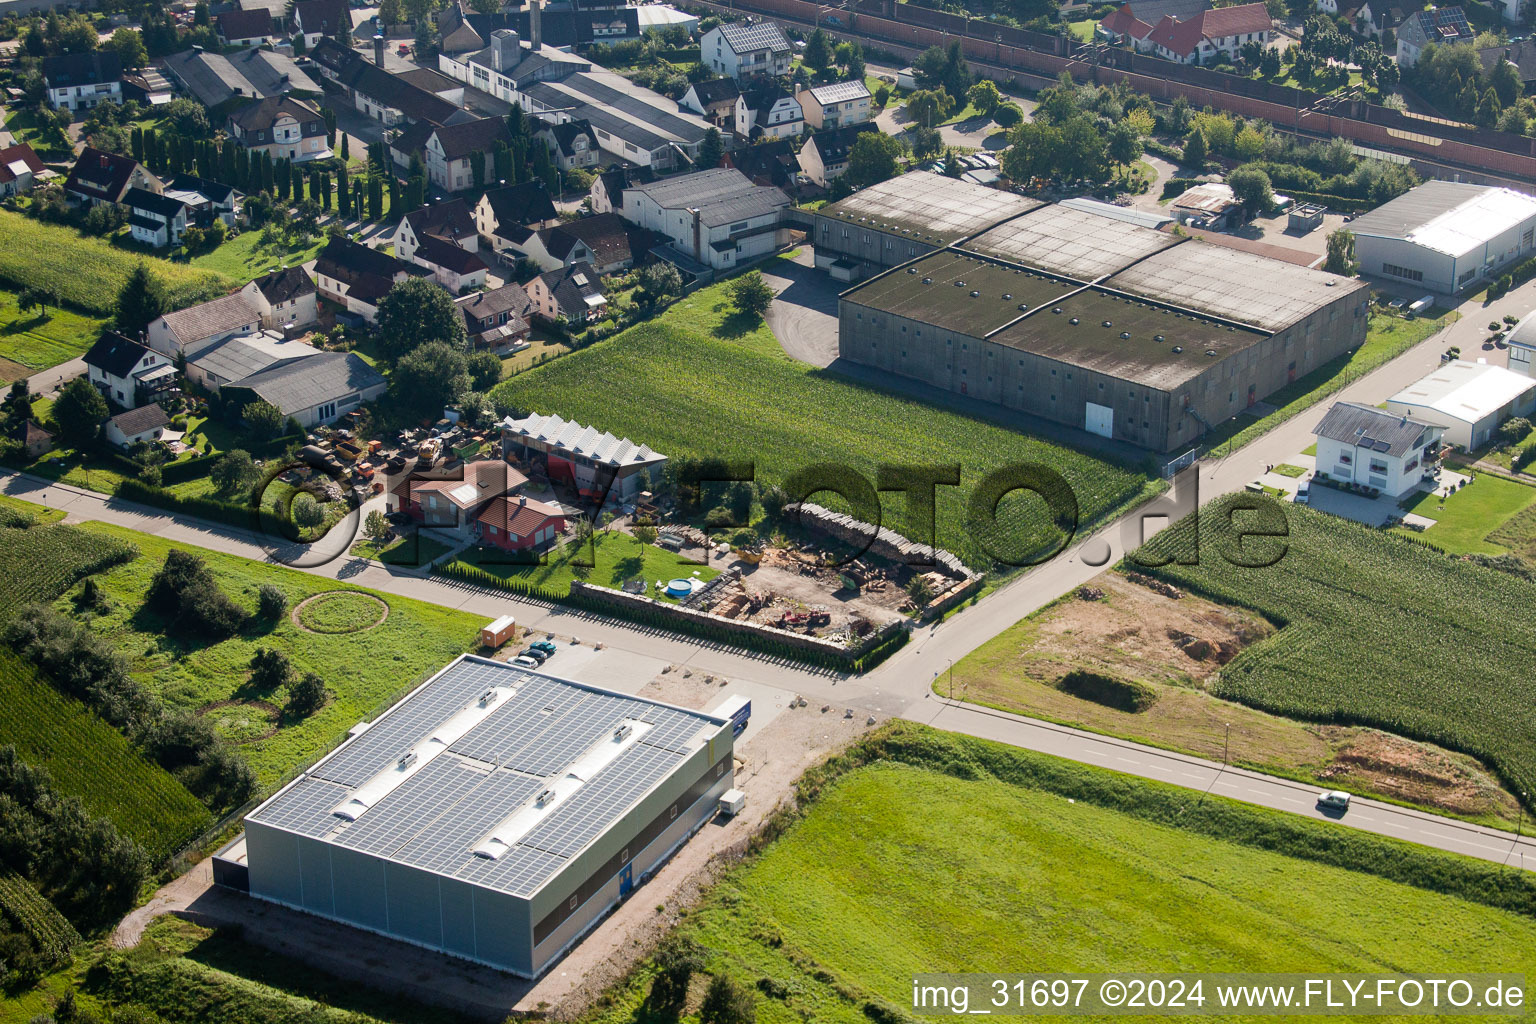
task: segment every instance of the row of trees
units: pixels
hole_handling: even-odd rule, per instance
[[[1407,82],[1421,95],[1445,114],[1486,127],[1525,133],[1536,109],[1523,101],[1523,83],[1518,68],[1507,61],[1500,61],[1485,69],[1475,47],[1469,44],[1445,46],[1430,44],[1423,49],[1417,61],[1408,72]]]

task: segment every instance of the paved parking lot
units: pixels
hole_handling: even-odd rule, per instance
[[[838,356],[837,296],[845,286],[814,267],[813,248],[807,244],[793,262],[779,261],[762,275],[778,294],[768,312],[766,321],[785,352],[795,359],[819,367],[829,366]]]

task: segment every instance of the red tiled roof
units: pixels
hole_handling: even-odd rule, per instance
[[[1133,14],[1128,2],[1101,20],[1100,24],[1106,32],[1117,35],[1127,35],[1133,38],[1143,39],[1152,31],[1152,27],[1141,21]]]
[[[439,492],[458,508],[469,510],[488,500],[515,490],[527,483],[527,477],[501,459],[483,459],[464,465],[462,476],[446,479],[406,478],[391,492],[409,502],[420,504],[419,495],[426,492]],[[453,493],[467,484],[476,489],[467,499]]]
[[[1204,11],[1198,16],[1181,23],[1166,14],[1150,32],[1150,41],[1178,55],[1187,57],[1195,51],[1202,38],[1214,40],[1224,37],[1268,31],[1274,26],[1265,4],[1253,3],[1238,6]]]
[[[20,162],[35,175],[44,171],[44,165],[30,146],[25,143],[19,143],[0,150],[0,183],[7,183],[16,179],[17,175],[10,168],[11,164]]]
[[[563,518],[563,512],[557,507],[524,497],[507,497],[490,503],[477,518],[478,522],[498,529],[517,537],[525,537],[537,531],[552,519]]]

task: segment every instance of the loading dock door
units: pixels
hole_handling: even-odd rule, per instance
[[[1086,409],[1085,422],[1085,429],[1091,433],[1108,438],[1113,436],[1113,408],[1088,402],[1084,404]]]

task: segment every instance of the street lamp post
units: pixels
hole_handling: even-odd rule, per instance
[[[1231,727],[1230,723],[1225,723],[1224,751],[1223,762],[1224,766],[1230,765],[1229,754],[1230,732]]]

